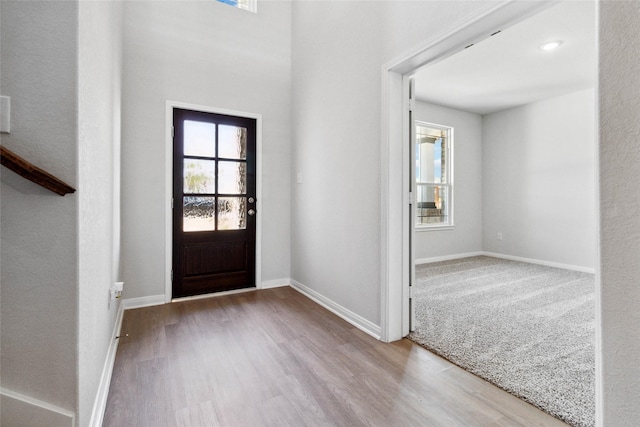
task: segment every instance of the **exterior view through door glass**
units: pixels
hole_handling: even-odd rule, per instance
[[[174,138],[173,143],[173,298],[251,287],[255,286],[256,178],[256,119],[180,109],[176,108],[173,113]]]

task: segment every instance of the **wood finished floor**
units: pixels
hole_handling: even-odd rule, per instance
[[[407,340],[386,344],[372,338],[290,288],[277,288],[126,311],[103,423],[104,427],[185,426],[448,426],[567,426],[560,421],[448,362]]]

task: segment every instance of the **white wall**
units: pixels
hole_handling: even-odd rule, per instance
[[[2,136],[2,144],[76,188],[77,193],[61,197],[21,178],[6,169],[2,168],[2,320],[2,424],[39,426],[66,425],[88,425],[114,327],[117,306],[108,307],[107,293],[119,267],[119,117],[121,62],[121,4],[116,2],[1,2],[2,25],[1,93],[12,97],[12,134]]]
[[[490,252],[592,269],[595,265],[596,236],[595,225],[595,94],[593,90],[586,90],[483,116],[483,182],[482,195],[483,217],[483,250]],[[503,240],[497,240],[497,233],[502,233]]]
[[[448,28],[454,27],[458,21],[486,5],[481,2],[403,2],[306,1],[293,3],[293,128],[291,246],[292,278],[328,299],[373,323],[380,325],[381,206],[380,155],[381,85],[381,69],[383,64]],[[297,183],[298,172],[302,174],[302,184]]]
[[[124,2],[124,55],[123,86],[122,185],[123,278],[125,282],[125,296],[129,298],[165,294],[165,211],[167,204],[165,182],[165,104],[168,100],[254,113],[263,114],[262,193],[262,259],[262,281],[288,279],[290,271],[289,223],[290,213],[290,161],[291,3],[287,1],[259,2],[258,14],[237,9],[218,2]]]
[[[454,170],[454,229],[421,231],[418,229],[415,233],[415,259],[419,260],[427,258],[476,252],[482,251],[482,117],[476,114],[416,101],[416,107],[414,115],[416,120],[447,126],[454,127],[454,156],[453,160]]]
[[[602,351],[598,368],[603,375],[597,397],[603,401],[603,410],[597,412],[601,425],[623,427],[640,425],[640,340],[638,336],[640,329],[640,261],[640,146],[638,142],[640,130],[640,57],[636,54],[640,49],[640,3],[632,1],[602,1],[600,5],[600,57],[599,61],[600,167],[600,235],[601,315],[602,329],[599,335]]]
[[[1,381],[4,388],[75,413],[77,400],[78,292],[77,244],[78,194],[73,194],[62,197],[25,180],[3,167],[1,174],[1,301]],[[77,186],[77,58],[78,4],[73,2],[46,2],[2,1],[0,5],[1,23],[1,93],[11,97],[11,135],[2,135],[2,145],[73,186]]]
[[[120,232],[119,228],[120,110],[122,38],[122,2],[80,1],[79,6],[78,84],[79,92],[79,129],[78,166],[79,184],[78,188],[79,274],[78,300],[79,306],[78,385],[79,394],[78,411],[78,426],[88,426],[111,339],[117,312],[117,303],[108,304],[108,289],[118,278]]]

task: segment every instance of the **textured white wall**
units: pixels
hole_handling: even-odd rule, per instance
[[[603,403],[603,411],[598,413],[600,425],[622,427],[640,425],[640,340],[638,334],[640,330],[640,194],[640,146],[638,142],[640,135],[640,55],[640,1],[602,1],[600,5],[599,58],[600,169],[600,247],[601,291],[602,353],[601,361],[602,382],[599,396]]]
[[[595,207],[595,96],[594,90],[586,90],[483,116],[483,184],[482,195],[483,217],[483,250],[508,255],[594,269],[596,248]],[[503,234],[503,241],[496,239],[499,232]]]
[[[293,1],[293,133],[291,250],[292,278],[345,308],[376,324],[380,325],[381,191],[380,175],[381,163],[380,145],[381,115],[381,66],[446,29],[454,27],[458,21],[486,5],[481,2],[370,2],[346,1]],[[302,184],[296,184],[297,173],[302,173]]]
[[[1,301],[1,379],[3,387],[75,412],[77,399],[77,331],[78,313],[77,262],[77,194],[62,197],[25,180],[3,167],[1,174]],[[1,25],[1,93],[11,97],[11,135],[2,135],[1,144],[73,186],[77,186],[77,58],[78,4],[73,2],[46,2],[2,1],[0,5]]]
[[[291,3],[287,1],[260,2],[258,15],[216,2],[149,2],[124,2],[124,21],[123,123],[122,152],[122,188],[123,278],[126,283],[125,297],[135,297],[164,294],[166,188],[165,183],[165,100],[263,114],[262,201],[262,281],[289,278],[290,158]]]
[[[78,59],[79,114],[78,187],[79,275],[78,300],[79,305],[78,386],[79,392],[78,415],[78,426],[88,426],[109,345],[111,341],[117,310],[117,302],[108,305],[108,288],[119,279],[116,275],[119,268],[119,184],[120,108],[122,39],[122,2],[87,2],[83,1],[79,3]]]
[[[454,213],[455,229],[449,230],[443,230],[415,231],[415,258],[419,259],[482,251],[482,117],[476,114],[416,101],[415,119],[423,121],[453,127],[454,131]]]
[[[595,95],[594,90],[586,90],[487,115],[483,119],[483,250],[491,252],[594,269],[596,248],[595,209]],[[503,233],[503,240],[496,239],[499,232]]]

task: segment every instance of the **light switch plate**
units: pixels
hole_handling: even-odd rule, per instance
[[[10,133],[10,97],[6,96],[0,96],[0,133]]]

